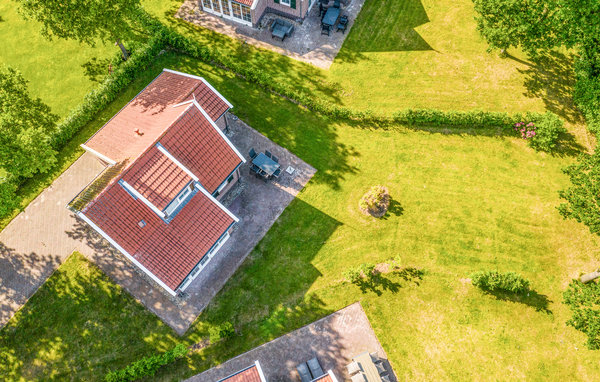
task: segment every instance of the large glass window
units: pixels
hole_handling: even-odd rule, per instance
[[[242,6],[242,17],[244,21],[251,22],[251,14],[250,7],[243,5]]]
[[[202,0],[203,7],[206,9],[212,9],[212,7],[210,1],[211,0]]]
[[[241,4],[233,2],[231,4],[232,12],[233,17],[240,19],[242,19],[242,17]]]
[[[221,11],[219,3],[219,0],[212,0],[212,7],[214,11],[220,13]]]
[[[221,0],[222,13],[225,15],[229,16],[230,14],[229,5],[229,1],[227,0]]]

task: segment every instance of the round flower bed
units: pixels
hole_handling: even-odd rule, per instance
[[[388,190],[386,187],[379,185],[370,188],[368,192],[360,199],[359,204],[359,208],[362,213],[376,217],[382,217],[387,211],[390,203],[390,199]]]

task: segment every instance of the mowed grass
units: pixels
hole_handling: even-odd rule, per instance
[[[574,112],[570,98],[573,81],[570,56],[565,53],[555,53],[549,58],[550,62],[533,62],[520,51],[510,49],[508,58],[500,58],[497,53],[487,53],[488,45],[476,31],[474,6],[470,0],[366,0],[338,56],[329,70],[323,70],[267,50],[259,49],[239,41],[173,17],[182,4],[181,0],[143,0],[144,7],[164,23],[181,33],[227,55],[236,57],[247,65],[267,71],[277,79],[308,93],[354,108],[388,114],[404,108],[429,108],[449,110],[467,110],[476,109],[511,112],[538,111],[551,110],[578,123],[578,113]]]
[[[157,351],[164,351],[172,347],[175,339],[171,331],[155,316],[109,280],[97,267],[89,262],[81,254],[74,252],[16,315],[3,330],[0,339],[0,352],[2,356],[0,363],[0,376],[2,380],[63,380],[102,379],[103,374],[119,365],[125,355],[132,354],[152,354]]]
[[[87,92],[97,85],[86,73],[83,65],[88,62],[98,62],[114,56],[119,50],[111,44],[105,45],[99,42],[94,48],[75,41],[55,38],[50,42],[41,35],[41,25],[33,20],[25,20],[17,11],[18,6],[15,2],[4,0],[0,4],[0,64],[5,64],[18,69],[29,82],[29,90],[32,95],[40,98],[51,107],[52,111],[62,117],[66,116],[71,109],[80,103]],[[100,69],[105,75],[108,71],[108,67]]]
[[[562,293],[571,278],[595,266],[600,243],[583,225],[561,219],[555,208],[560,201],[556,192],[569,184],[561,169],[574,158],[533,152],[522,140],[492,130],[410,129],[400,126],[388,131],[324,118],[249,84],[228,72],[170,53],[161,57],[127,92],[133,94],[164,67],[203,76],[235,105],[234,112],[243,120],[318,169],[317,174],[284,213],[181,341],[189,345],[207,337],[209,327],[230,320],[242,335],[192,354],[189,360],[163,370],[156,379],[177,380],[203,370],[356,301],[360,300],[400,380],[429,379],[450,380],[547,379],[590,380],[596,376],[600,353],[584,349],[585,336],[565,324],[570,314],[562,302]],[[66,377],[100,380],[109,367],[118,367],[151,352],[167,349],[174,342],[174,334],[144,309],[109,304],[124,298],[118,293],[110,294],[105,303],[94,305],[86,287],[64,300],[69,316],[45,314],[45,298],[33,298],[8,327],[0,331],[1,370],[12,370],[8,378],[51,379],[43,372],[50,369],[57,380]],[[515,271],[530,279],[535,293],[523,298],[486,295],[471,286],[467,279],[471,272],[484,269]],[[342,271],[366,262],[381,263],[400,256],[402,266],[423,271],[422,279],[403,273],[383,275],[384,281],[364,290],[343,281]],[[394,201],[391,212],[379,221],[359,214],[358,198],[374,183],[388,186]],[[101,332],[88,334],[81,323],[91,314],[109,315]],[[92,344],[92,339],[136,346]],[[46,343],[51,351],[31,351]],[[117,108],[126,102],[125,96],[111,106]],[[123,330],[123,325],[136,325],[136,330]]]

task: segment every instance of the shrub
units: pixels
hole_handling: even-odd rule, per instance
[[[209,337],[211,343],[215,343],[223,339],[231,338],[235,333],[235,329],[232,323],[226,322],[220,325],[211,327],[209,330]]]
[[[587,345],[588,349],[600,349],[600,284],[595,282],[584,284],[577,280],[572,280],[568,288],[564,293],[564,303],[568,305],[573,314],[571,319],[567,321],[567,324],[583,332],[588,336]]]
[[[534,117],[534,121],[529,123],[533,126],[533,133],[528,139],[529,146],[538,151],[551,152],[556,146],[560,134],[566,133],[566,129],[564,127],[564,122],[559,117],[552,113],[548,112],[542,115]],[[530,131],[525,134],[531,134]]]
[[[11,213],[14,209],[18,207],[19,201],[16,195],[16,191],[17,187],[13,182],[7,179],[0,179],[0,218],[4,217]]]
[[[130,364],[125,368],[118,370],[109,372],[105,377],[105,381],[110,382],[132,381],[149,376],[154,376],[157,371],[162,367],[173,362],[177,359],[181,358],[187,355],[188,349],[182,344],[178,344],[172,349],[162,354],[145,357]]]
[[[514,272],[501,273],[496,271],[482,271],[471,274],[472,284],[486,291],[499,291],[515,293],[524,293],[529,290],[530,282]]]
[[[363,196],[359,201],[359,209],[365,214],[369,214],[373,216],[379,217],[383,216],[386,212],[389,206],[390,200],[388,189],[385,186],[377,185],[370,188]]]
[[[364,263],[354,268],[347,269],[343,274],[344,278],[351,283],[355,284],[359,283],[363,279],[367,281],[371,280],[374,274],[375,265],[370,263]]]

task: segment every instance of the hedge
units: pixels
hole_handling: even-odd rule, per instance
[[[132,363],[122,369],[109,372],[105,377],[105,381],[111,382],[134,381],[143,377],[152,376],[162,367],[173,362],[178,359],[187,355],[188,349],[182,344],[178,344],[172,349],[164,353],[143,358]]]
[[[500,291],[520,294],[529,291],[530,283],[529,281],[518,274],[511,272],[502,273],[495,271],[481,271],[472,274],[471,277],[473,285],[478,287],[483,290],[493,292]]]

